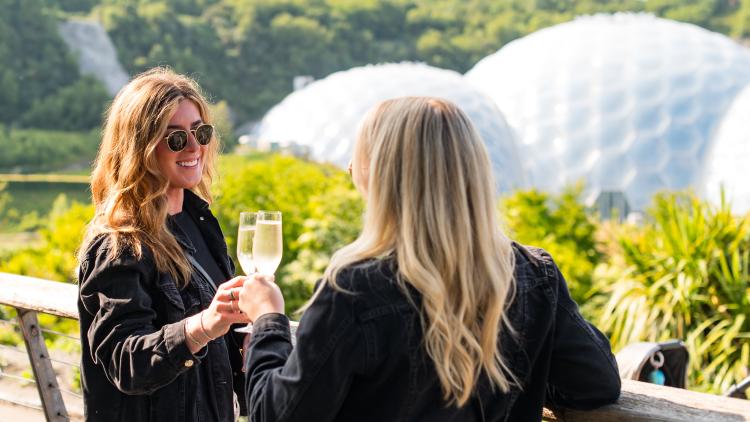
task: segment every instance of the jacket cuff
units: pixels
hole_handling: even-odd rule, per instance
[[[169,359],[176,368],[183,370],[188,370],[197,363],[195,359],[201,359],[207,354],[207,347],[204,347],[197,355],[193,355],[188,348],[185,330],[186,318],[175,323],[164,325],[164,336],[167,353]]]
[[[253,337],[260,335],[279,335],[291,341],[290,323],[288,318],[286,315],[278,313],[270,313],[263,315],[253,322],[252,333]]]

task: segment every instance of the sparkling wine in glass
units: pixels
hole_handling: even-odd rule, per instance
[[[253,242],[255,237],[257,212],[241,212],[240,214],[237,243],[237,257],[243,272],[250,277],[255,271],[255,265],[253,259]],[[244,327],[235,329],[236,332],[247,333],[252,332],[252,324],[248,324]]]
[[[274,274],[281,261],[282,255],[282,221],[281,212],[277,211],[258,211],[256,221],[256,229],[252,247],[253,260],[257,269],[260,274],[269,275]]]
[[[281,212],[277,211],[260,211],[255,215],[254,234],[249,242],[245,243],[250,245],[251,252],[249,255],[251,264],[260,274],[267,275],[273,275],[280,263],[283,249],[282,240]],[[253,272],[248,270],[240,257],[241,241],[238,237],[238,258],[244,271],[248,276]],[[252,333],[252,323],[246,325],[246,327],[235,329],[236,332],[245,333]],[[242,236],[242,220],[240,226],[240,236]]]
[[[256,226],[256,221],[257,213],[253,212],[241,212],[240,216],[237,243],[237,256],[241,267],[246,276],[252,275],[255,271],[255,265],[253,261],[253,241],[255,236]]]

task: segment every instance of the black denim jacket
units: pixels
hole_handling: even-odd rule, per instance
[[[241,399],[244,395],[244,382],[241,370],[240,339],[232,332],[212,342],[194,356],[187,347],[183,319],[208,307],[214,294],[213,288],[198,271],[194,271],[189,287],[179,289],[170,275],[157,272],[149,251],[145,250],[142,259],[137,259],[127,250],[114,260],[106,257],[111,244],[107,236],[102,236],[89,247],[79,269],[79,308],[82,349],[81,377],[86,421],[125,421],[129,422],[152,421],[234,421],[233,388]],[[186,190],[184,208],[197,223],[205,240],[225,277],[229,279],[234,274],[234,265],[227,254],[227,248],[217,221],[211,213],[207,204],[191,192]],[[194,252],[190,241],[176,234],[177,238],[188,253]]]
[[[514,337],[504,330],[500,340],[506,361],[521,384],[507,393],[492,390],[485,376],[481,380],[469,403],[460,408],[445,405],[434,367],[422,346],[422,332],[418,312],[395,282],[394,260],[370,260],[341,271],[337,282],[353,294],[338,292],[327,285],[303,316],[298,329],[296,347],[292,349],[287,317],[279,314],[264,315],[254,323],[254,332],[249,344],[246,389],[250,421],[257,422],[315,421],[431,421],[540,421],[543,405],[587,409],[614,402],[620,395],[620,378],[607,338],[582,318],[557,267],[545,251],[515,245],[517,293],[508,310],[511,322],[518,334]],[[412,290],[411,295],[419,307],[419,294]]]

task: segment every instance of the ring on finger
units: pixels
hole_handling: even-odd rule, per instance
[[[229,290],[229,294],[230,294],[231,301],[235,301],[236,299],[232,290]]]

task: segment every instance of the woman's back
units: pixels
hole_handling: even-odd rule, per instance
[[[582,319],[555,264],[542,250],[527,250],[511,242],[499,228],[492,172],[484,144],[468,117],[452,103],[439,98],[407,97],[384,101],[372,109],[361,123],[350,168],[354,183],[367,202],[361,235],[352,243],[335,252],[324,275],[325,285],[317,290],[301,322],[297,348],[288,359],[292,344],[285,344],[288,328],[283,315],[283,298],[275,285],[259,279],[244,283],[239,305],[257,325],[250,343],[248,379],[249,407],[254,422],[276,420],[351,420],[404,421],[539,420],[547,392],[551,402],[573,407],[589,407],[615,400],[619,394],[619,377],[606,338]]]
[[[352,293],[336,291],[328,285],[324,287],[301,321],[298,333],[298,348],[291,352],[288,363],[278,372],[264,373],[273,379],[248,379],[248,385],[257,407],[249,410],[251,415],[264,415],[258,420],[417,421],[540,421],[542,404],[581,408],[590,408],[617,400],[620,389],[619,375],[606,338],[582,319],[568,293],[563,280],[550,257],[543,251],[515,245],[517,292],[507,311],[516,336],[503,329],[501,340],[507,363],[522,386],[515,386],[507,394],[491,388],[486,377],[478,383],[476,392],[464,407],[449,406],[444,398],[434,364],[424,350],[419,310],[421,296],[412,288],[408,296],[396,280],[395,259],[370,260],[345,269],[339,274],[338,285]],[[272,349],[281,356],[288,354],[282,317],[261,318],[254,329],[263,334],[263,345],[257,350],[249,349],[250,370],[274,359]]]

